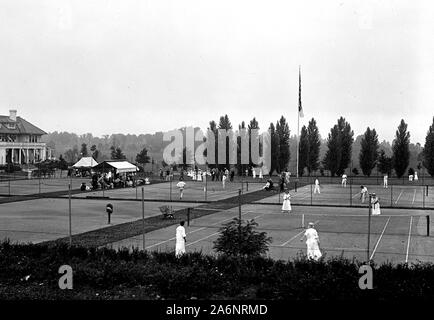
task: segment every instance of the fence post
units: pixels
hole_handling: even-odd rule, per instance
[[[71,199],[71,184],[69,184],[68,193],[69,211],[69,245],[71,248],[72,244],[72,217]]]
[[[190,215],[191,209],[189,206],[187,209],[187,226],[190,226]]]
[[[145,225],[144,208],[144,187],[141,188],[142,200],[142,233],[143,251],[145,250]],[[137,186],[136,189],[137,191]]]
[[[392,184],[390,189],[391,191],[391,207],[393,207],[393,185]]]
[[[368,235],[367,252],[367,262],[371,261],[370,260],[369,253],[370,255],[370,234],[371,216],[371,206],[372,196],[370,193],[369,197],[369,201],[368,208],[369,206],[368,221]]]
[[[429,238],[430,234],[430,216],[428,215],[426,216],[427,222],[427,235]]]
[[[352,180],[350,180],[350,206],[352,206]]]
[[[425,190],[424,186],[422,189],[423,197],[423,208],[425,208],[425,192],[424,188]]]
[[[295,181],[295,192],[297,192],[297,181]]]
[[[310,201],[312,206],[313,204],[313,194],[312,191],[313,193],[312,186],[312,182],[310,185]]]
[[[172,178],[169,174],[170,186],[170,198],[169,196],[171,202],[172,200]]]

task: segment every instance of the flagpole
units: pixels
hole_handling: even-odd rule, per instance
[[[301,82],[300,64],[299,66],[299,103],[297,112],[298,116],[297,127],[296,148],[297,146],[296,153],[296,177],[298,181],[299,175],[299,129],[300,111],[300,102],[301,96],[300,98]]]

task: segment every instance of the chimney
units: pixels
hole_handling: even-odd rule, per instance
[[[10,115],[9,116],[10,120],[15,122],[16,120],[16,118],[17,110],[9,110]]]

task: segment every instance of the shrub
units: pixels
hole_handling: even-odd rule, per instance
[[[268,250],[268,244],[271,243],[272,238],[267,236],[266,232],[258,232],[254,229],[259,225],[253,219],[251,220],[243,221],[238,218],[235,218],[219,229],[220,235],[214,242],[214,248],[217,252],[232,256],[245,256],[243,257],[259,256],[265,254]]]

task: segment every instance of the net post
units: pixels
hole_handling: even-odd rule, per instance
[[[295,192],[297,192],[297,181],[295,181]]]
[[[350,206],[352,206],[352,179],[350,182]]]
[[[142,213],[142,236],[143,248],[143,252],[145,249],[145,224],[144,207],[144,187],[142,187],[141,190]],[[136,189],[137,191],[137,186]]]
[[[430,195],[428,193],[429,187],[430,186],[426,185],[426,196]]]
[[[426,216],[427,224],[427,235],[429,238],[430,234],[430,216],[428,215]]]
[[[367,251],[367,262],[371,261],[370,260],[370,236],[371,218],[371,208],[372,196],[373,195],[369,194],[369,201],[368,208],[369,206],[368,221],[368,234]]]
[[[187,209],[187,226],[190,226],[190,217],[191,209],[189,206]]]
[[[302,216],[302,220],[301,227],[304,228],[305,226],[305,217],[303,212]]]
[[[11,178],[9,173],[8,186],[8,194],[10,198],[11,195]]]
[[[249,185],[247,180],[246,182],[246,192],[250,191],[249,190]]]

